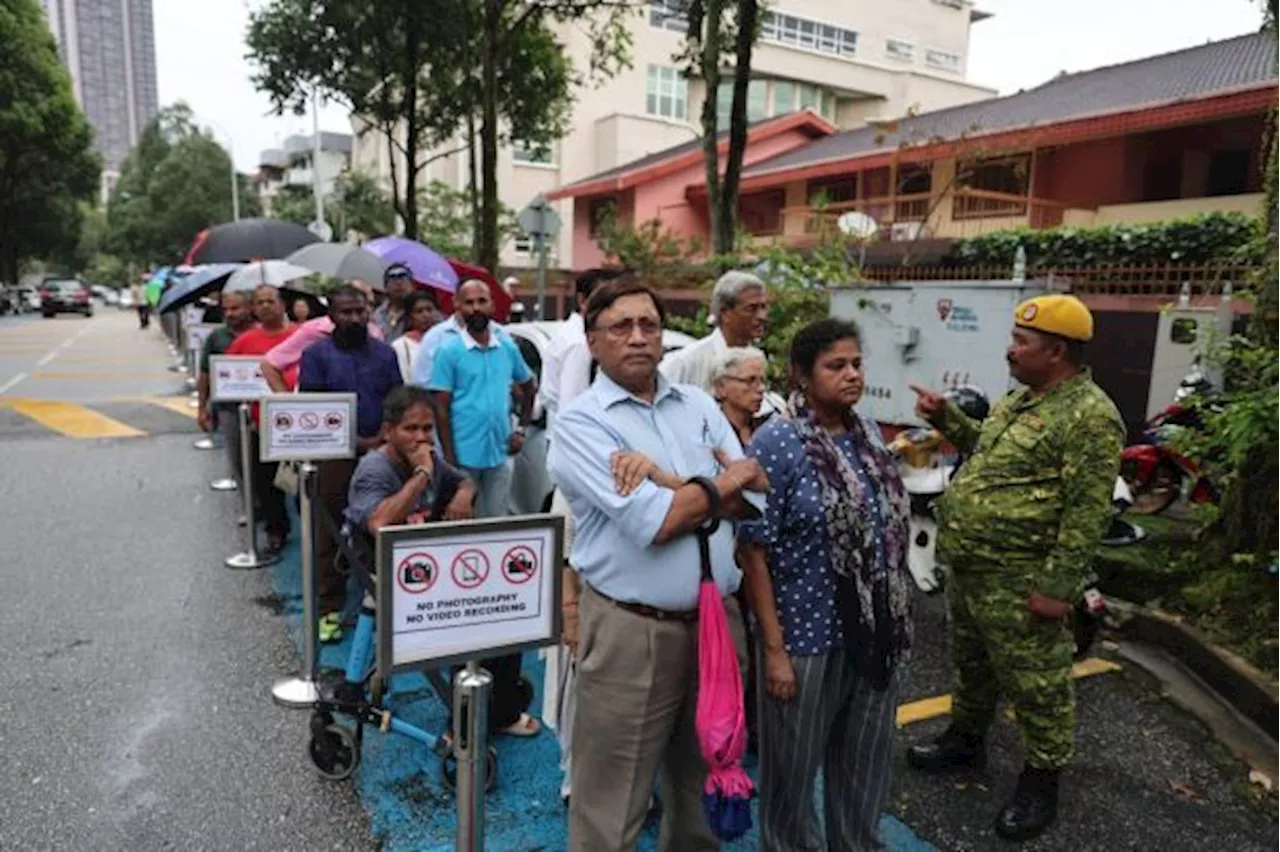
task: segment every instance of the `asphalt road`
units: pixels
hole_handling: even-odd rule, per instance
[[[240,547],[236,495],[212,493],[205,483],[225,470],[222,455],[192,450],[193,419],[150,403],[102,402],[117,396],[182,393],[181,377],[164,371],[169,359],[157,330],[140,334],[132,317],[110,310],[97,319],[5,320],[0,326],[0,386],[22,371],[29,375],[7,393],[77,400],[93,411],[107,408],[147,434],[119,439],[76,440],[36,423],[12,426],[26,415],[0,413],[0,569],[3,573],[4,615],[0,623],[0,787],[0,848],[31,850],[352,850],[373,848],[364,812],[351,786],[320,782],[305,761],[305,717],[273,706],[268,693],[273,680],[296,669],[296,653],[273,609],[269,576],[228,571],[221,560]],[[87,358],[145,358],[164,375],[129,376],[123,381],[30,377],[66,357]],[[57,346],[64,346],[46,365],[30,369]],[[80,373],[105,369],[101,362],[78,365]]]

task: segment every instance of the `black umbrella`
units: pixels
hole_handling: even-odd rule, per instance
[[[240,263],[263,259],[281,259],[303,246],[318,242],[318,238],[303,226],[283,220],[256,218],[224,223],[202,231],[196,238],[187,254],[185,262],[191,265],[218,263]]]

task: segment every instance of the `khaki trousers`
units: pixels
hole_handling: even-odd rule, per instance
[[[655,777],[659,777],[663,814],[658,848],[667,852],[691,852],[720,849],[704,818],[700,797],[707,772],[697,741],[695,723],[698,682],[697,623],[651,619],[619,608],[584,585],[580,600],[580,638],[576,685],[577,704],[572,736],[571,801],[569,821],[570,852],[628,852],[634,850],[645,819]],[[723,599],[741,668],[745,665],[745,632],[738,602],[731,596]]]

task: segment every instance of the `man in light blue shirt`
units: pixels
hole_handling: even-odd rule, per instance
[[[698,387],[671,384],[658,374],[664,313],[656,293],[633,279],[624,278],[601,287],[590,297],[584,322],[591,352],[601,368],[591,388],[562,408],[553,428],[550,457],[551,476],[567,497],[577,525],[571,561],[581,578],[576,713],[572,741],[569,849],[578,852],[635,848],[655,778],[661,771],[663,808],[660,848],[667,850],[712,850],[720,847],[707,826],[700,799],[706,773],[694,727],[698,685],[697,606],[702,564],[695,529],[715,512],[721,517],[745,516],[761,508],[768,481],[756,460],[746,459],[732,428],[712,399]],[[721,593],[741,659],[746,652],[741,616],[733,596],[742,578],[734,562],[734,533],[727,521],[709,538],[710,571]]]
[[[491,323],[492,307],[488,288],[480,281],[467,281],[454,296],[465,328],[441,346],[435,357],[428,389],[434,392],[437,405],[437,430],[446,461],[463,469],[479,489],[478,517],[499,517],[508,514],[512,469],[509,457],[520,452],[531,413],[535,387],[532,375],[514,342],[497,334]],[[520,396],[519,429],[511,430],[512,384]]]
[[[455,293],[455,312],[429,329],[424,335],[413,365],[412,385],[424,388],[429,387],[434,367],[434,358],[443,345],[461,334],[465,326],[460,313],[460,307]],[[499,323],[491,322],[489,326],[492,332],[498,337],[510,340],[510,333]],[[488,285],[478,279],[468,279],[459,285],[458,291],[471,284],[480,284],[488,291]]]

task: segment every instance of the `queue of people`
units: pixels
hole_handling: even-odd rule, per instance
[[[890,794],[896,701],[913,641],[907,492],[877,424],[857,412],[867,368],[858,327],[837,318],[811,323],[788,343],[786,404],[765,405],[769,360],[758,348],[770,310],[766,286],[749,272],[726,273],[711,297],[712,335],[663,359],[664,304],[658,293],[630,273],[593,269],[575,282],[576,310],[549,345],[539,386],[506,329],[494,320],[488,284],[461,281],[450,317],[440,318],[431,295],[415,290],[407,268],[389,267],[375,309],[368,286],[356,281],[330,295],[328,315],[290,324],[274,288],[223,296],[224,327],[209,338],[205,351],[262,355],[264,375],[275,390],[355,392],[360,458],[321,464],[317,502],[366,548],[384,525],[505,516],[511,497],[511,456],[520,452],[536,397],[547,415],[554,512],[566,516],[562,647],[548,658],[548,686],[559,690],[556,714],[571,851],[633,850],[656,795],[662,809],[659,846],[665,850],[718,849],[700,801],[707,773],[697,738],[699,583],[708,571],[721,597],[747,690],[759,761],[760,848],[772,851],[883,849],[877,826]],[[948,587],[957,685],[952,727],[939,738],[910,748],[909,766],[931,772],[978,764],[998,699],[1013,703],[1026,750],[1026,769],[994,829],[1010,841],[1035,837],[1055,819],[1059,774],[1072,757],[1074,726],[1069,615],[1107,521],[1123,431],[1115,407],[1089,377],[1083,358],[1093,318],[1072,296],[1044,296],[1018,306],[1008,360],[1022,385],[979,424],[934,392],[918,387],[918,414],[946,434],[967,457],[940,506],[939,554],[955,575]],[[482,661],[494,677],[491,729],[513,737],[537,735],[517,655]],[[322,535],[318,552],[322,642],[341,639],[348,584],[337,566],[338,542]],[[280,547],[290,532],[271,487],[260,487],[270,547]],[[201,387],[201,425],[226,424]],[[723,521],[701,547],[695,531],[713,515]],[[814,807],[819,771],[823,776],[821,820]],[[275,471],[264,466],[255,481],[272,482]]]

